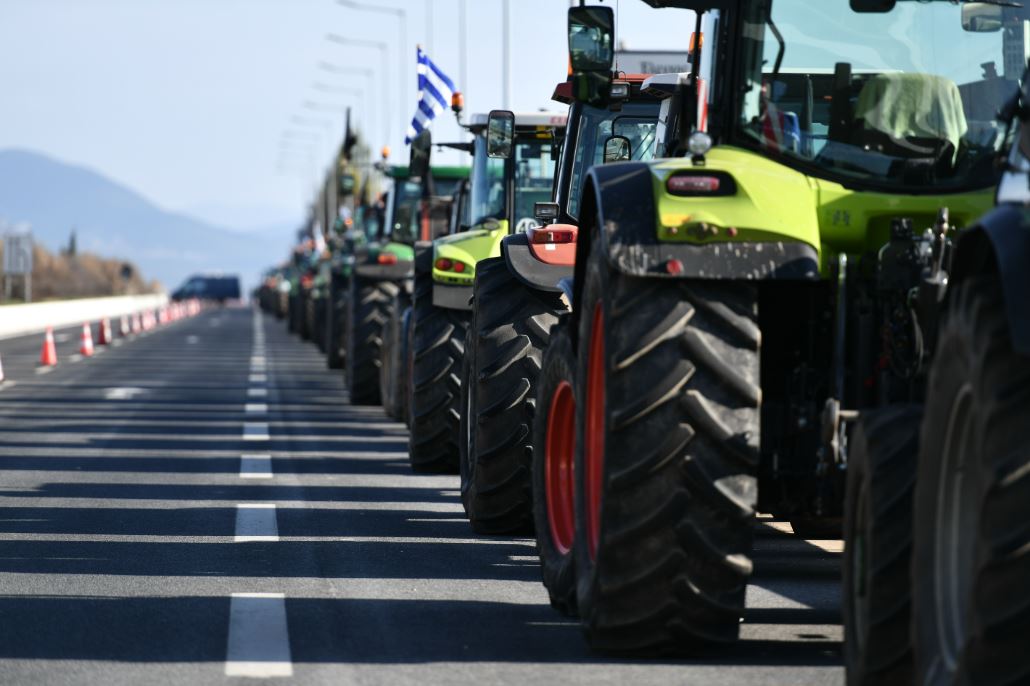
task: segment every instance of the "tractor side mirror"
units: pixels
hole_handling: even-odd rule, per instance
[[[850,6],[853,11],[859,13],[884,13],[889,12],[894,9],[897,0],[850,0]]]
[[[996,32],[1001,30],[1004,22],[1003,7],[998,5],[981,2],[967,2],[961,6],[961,21],[963,30],[970,32],[983,33]]]
[[[627,137],[619,135],[614,135],[607,138],[604,145],[603,161],[605,164],[613,162],[627,161],[631,159],[632,147],[631,141]]]
[[[504,110],[493,110],[488,114],[487,135],[487,149],[488,157],[506,159],[513,157],[514,140],[515,118],[512,112]]]
[[[614,35],[614,11],[609,7],[593,6],[570,7],[568,14],[568,44],[570,64],[574,73],[589,72],[610,72],[614,61],[613,43]]]
[[[569,60],[572,72],[571,79],[574,99],[595,106],[605,106],[609,100],[612,78],[611,71],[614,60],[613,44],[614,40],[614,13],[611,8],[599,6],[581,6],[570,8],[568,14],[568,42]]]

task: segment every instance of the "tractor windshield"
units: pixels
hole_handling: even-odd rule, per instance
[[[502,220],[508,218],[506,174],[514,174],[514,196],[515,208],[513,220],[515,229],[520,230],[536,225],[533,210],[535,202],[550,200],[555,163],[551,153],[553,135],[549,132],[533,132],[517,131],[513,159],[492,158],[487,156],[485,135],[477,135],[470,194],[470,215],[474,225],[489,219]]]
[[[475,136],[473,162],[473,170],[471,175],[470,204],[471,224],[475,225],[492,218],[499,220],[505,217],[505,192],[504,175],[506,160],[499,158],[490,158],[487,153],[485,133],[480,133]]]
[[[551,199],[555,167],[555,160],[552,155],[552,135],[537,133],[524,138],[517,135],[515,149],[515,210],[513,214],[514,231],[523,232],[528,228],[539,226],[539,222],[534,218],[534,206],[536,202],[547,202]]]
[[[602,163],[605,144],[609,137],[614,135],[627,137],[630,141],[630,159],[635,160],[652,160],[660,102],[654,98],[650,100],[624,103],[618,111],[583,105],[577,129],[577,140],[568,142],[574,147],[574,157],[571,169],[566,213],[573,217],[577,217],[582,184],[589,167]]]
[[[995,113],[1016,89],[1030,55],[1030,14],[1017,3],[956,3],[949,0],[898,0],[888,12],[855,12],[848,0],[766,0],[747,4],[742,19],[742,107],[737,123],[737,141],[807,172],[851,186],[889,191],[903,188],[908,192],[953,191],[987,187],[997,182],[993,160],[1004,144],[1004,127],[995,120]]]
[[[422,189],[421,184],[410,180],[402,181],[398,180],[394,187],[396,193],[393,203],[393,220],[390,224],[390,237],[392,241],[408,244],[413,244],[420,232]],[[460,178],[433,178],[433,190],[436,196],[448,196],[453,194],[460,181]]]
[[[414,242],[413,233],[410,237],[412,218],[415,214],[421,197],[421,185],[413,181],[402,179],[396,179],[389,195],[388,208],[388,214],[386,222],[386,231],[392,241],[405,242]]]

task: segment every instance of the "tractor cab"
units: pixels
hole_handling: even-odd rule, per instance
[[[509,233],[522,233],[541,224],[534,216],[535,203],[550,200],[556,167],[554,139],[566,126],[565,114],[535,112],[515,114],[507,111],[493,111],[489,115],[477,114],[472,116],[467,127],[473,135],[473,167],[469,178],[468,203],[469,231],[438,239],[433,244],[432,276],[434,283],[434,305],[456,309],[469,310],[469,291],[473,282],[476,263],[483,259],[500,255],[500,241]]]

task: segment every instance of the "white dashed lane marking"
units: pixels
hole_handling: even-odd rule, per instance
[[[235,542],[277,542],[279,539],[277,527],[276,508],[275,504],[251,503],[237,504],[235,536]]]
[[[244,441],[266,441],[270,440],[268,425],[266,422],[246,422],[243,426],[243,432],[242,437]]]
[[[290,677],[293,673],[285,605],[285,595],[280,593],[235,593],[231,595],[229,628],[225,668],[225,676],[259,678]]]
[[[272,463],[270,454],[241,454],[240,473],[240,477],[253,479],[272,478]]]

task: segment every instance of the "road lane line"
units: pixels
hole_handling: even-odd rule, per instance
[[[259,373],[251,372],[248,379],[248,383],[267,383],[267,375],[263,373]]]
[[[247,395],[250,397],[266,397],[268,393],[266,388],[248,388]]]
[[[277,527],[276,508],[275,504],[245,503],[237,505],[235,537],[235,542],[277,542],[279,539]]]
[[[259,678],[290,677],[293,673],[285,605],[285,595],[280,593],[233,593],[230,602],[230,613],[225,668],[225,676]]]
[[[243,432],[242,437],[244,441],[266,441],[270,440],[269,430],[267,422],[245,422],[243,426]]]
[[[45,374],[52,372],[55,368],[55,366],[41,366],[35,368],[35,373],[40,375]]]
[[[83,355],[77,353],[69,355],[68,360],[69,362],[74,363],[82,360],[83,359]]]
[[[266,414],[268,413],[268,405],[265,403],[246,403],[244,407],[245,413]]]
[[[241,454],[240,475],[241,478],[259,479],[273,478],[271,454]]]

